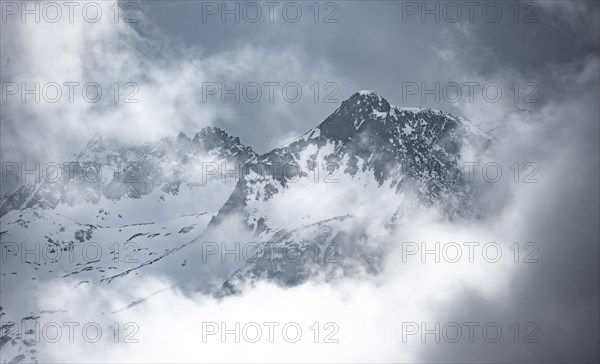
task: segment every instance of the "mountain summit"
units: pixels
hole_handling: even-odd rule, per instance
[[[302,136],[251,161],[245,168],[251,172],[243,176],[229,199],[210,224],[217,224],[227,216],[234,214],[243,217],[247,225],[259,234],[291,226],[279,214],[271,212],[279,206],[288,206],[285,215],[289,216],[294,205],[287,204],[285,195],[296,196],[297,191],[321,191],[329,196],[341,196],[332,206],[324,207],[319,199],[313,201],[308,197],[300,207],[299,215],[306,209],[313,211],[310,218],[303,219],[302,223],[315,223],[322,219],[352,214],[352,209],[344,209],[348,201],[358,201],[370,205],[369,197],[374,191],[390,193],[386,206],[397,214],[407,202],[402,198],[409,192],[417,197],[412,203],[423,206],[434,206],[450,218],[461,218],[477,213],[471,208],[472,188],[465,182],[461,160],[461,150],[489,142],[489,138],[472,126],[469,121],[440,111],[429,109],[395,107],[374,91],[361,91],[353,95],[319,125]],[[352,198],[342,194],[351,189]]]

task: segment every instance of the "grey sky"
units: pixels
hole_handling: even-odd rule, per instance
[[[475,10],[474,22],[469,20],[464,6],[462,20],[457,23],[406,14],[407,3],[388,1],[340,1],[319,3],[319,22],[314,23],[312,1],[298,2],[304,14],[296,24],[280,18],[282,3],[276,8],[277,18],[270,24],[265,13],[258,23],[221,21],[218,14],[203,20],[203,1],[145,1],[137,3],[139,24],[38,24],[9,20],[0,24],[1,82],[97,82],[103,85],[104,97],[100,103],[21,103],[16,96],[1,104],[0,147],[2,161],[31,162],[66,161],[96,133],[136,144],[183,132],[189,135],[210,124],[222,128],[262,154],[316,126],[357,90],[375,90],[394,105],[404,107],[429,107],[468,117],[478,124],[498,125],[506,114],[519,108],[540,111],[542,118],[531,141],[505,142],[507,165],[523,156],[537,158],[546,179],[536,190],[526,193],[514,209],[529,217],[515,231],[544,241],[541,264],[519,276],[504,311],[495,306],[487,310],[481,298],[468,290],[441,315],[455,321],[473,317],[536,317],[543,327],[544,345],[516,349],[514,357],[501,346],[492,347],[490,359],[507,360],[566,361],[574,358],[561,356],[562,351],[579,346],[580,360],[596,360],[598,336],[598,243],[599,123],[598,118],[600,13],[598,1],[490,2],[501,5],[502,15],[497,23],[482,17],[483,1]],[[203,83],[299,83],[303,93],[298,103],[284,100],[278,86],[273,104],[267,100],[266,87],[259,102],[233,102],[231,95],[222,103],[218,95],[203,95]],[[433,88],[436,83],[499,83],[504,95],[497,103],[484,100],[478,86],[473,103],[464,94],[460,102],[435,101],[431,95],[423,102],[421,93],[407,95],[403,83],[411,82]],[[480,358],[483,348],[439,345],[423,354],[424,361],[450,361]],[[112,103],[109,88],[114,82],[139,84],[138,104]],[[337,9],[336,23],[323,23],[324,16]],[[503,206],[508,197],[499,193],[493,206]],[[311,85],[320,84],[318,102],[314,102]],[[431,7],[444,6],[445,2],[413,2]],[[322,102],[332,89],[338,102]],[[520,91],[515,102],[512,86],[517,82]],[[547,312],[537,310],[549,301]],[[520,12],[515,23],[515,3]]]
[[[597,56],[598,22],[598,4],[594,2],[539,2],[529,8],[519,4],[518,23],[513,2],[501,2],[502,14],[498,22],[487,21],[483,9],[493,16],[495,7],[486,7],[484,1],[473,9],[473,20],[469,19],[469,9],[461,5],[461,20],[453,24],[454,13],[442,3],[425,2],[427,8],[440,7],[439,21],[429,14],[423,23],[420,12],[410,13],[412,3],[422,7],[421,2],[359,1],[322,2],[319,7],[318,23],[314,23],[315,11],[310,2],[298,3],[303,12],[298,22],[292,23],[281,17],[285,3],[280,3],[274,8],[275,20],[271,23],[268,19],[268,7],[258,1],[264,15],[256,24],[245,21],[242,14],[238,24],[231,14],[222,22],[220,12],[214,15],[207,13],[206,3],[198,1],[148,1],[138,3],[137,24],[132,24],[137,34],[105,41],[98,46],[129,52],[139,67],[176,68],[188,62],[207,60],[213,67],[203,64],[198,67],[206,71],[186,96],[186,100],[174,98],[172,107],[179,107],[178,103],[196,103],[196,108],[216,110],[208,117],[189,115],[172,128],[191,133],[209,124],[220,126],[260,152],[265,152],[319,123],[337,107],[338,103],[324,103],[325,96],[333,92],[331,100],[343,100],[362,88],[375,90],[397,106],[433,107],[477,119],[478,115],[469,115],[464,104],[469,90],[463,82],[496,82],[502,86],[503,100],[515,96],[508,87],[519,81],[520,92],[511,108],[537,108],[557,91],[554,86],[560,75],[559,67],[580,67],[583,59]],[[62,159],[79,150],[94,133],[111,134],[107,129],[92,124],[80,132],[70,134],[64,150],[48,153],[43,151],[20,153],[14,143],[29,143],[35,134],[56,135],[55,122],[29,114],[26,125],[19,115],[35,112],[27,105],[9,100],[3,108],[3,154],[9,159],[44,160],[49,157]],[[114,69],[100,71],[99,60],[80,52],[81,72],[66,73],[65,77],[79,81],[107,78],[108,82],[137,82],[140,86],[140,104],[152,103],[143,95],[160,91],[152,88],[158,82],[174,87],[180,80],[176,70],[173,77],[145,84],[146,75],[140,70],[122,73]],[[3,82],[32,78],[15,68],[15,60],[23,56],[19,41],[26,42],[27,30],[10,18],[3,25]],[[262,86],[263,95],[256,104],[242,100],[236,104],[230,95],[225,104],[220,102],[219,93],[202,98],[202,82],[227,83],[231,88],[238,81],[242,86],[254,81]],[[455,88],[450,86],[437,103],[434,95],[411,94],[402,84],[410,82],[431,90],[439,81],[441,89],[452,81],[462,85],[460,102],[450,102]],[[291,103],[283,100],[281,86],[275,87],[275,103],[268,102],[264,82],[299,83],[303,94],[299,102]],[[474,103],[483,103],[481,86],[476,86]],[[92,108],[100,114],[116,106],[108,104]],[[315,81],[319,83],[319,103],[313,101]],[[527,95],[533,96],[537,103],[522,103]],[[323,23],[330,14],[337,23]],[[69,33],[54,36],[68,40]],[[140,139],[156,139],[154,133]],[[111,63],[117,64],[122,61],[112,58]],[[474,120],[479,123],[497,120]],[[16,138],[6,136],[17,133]]]

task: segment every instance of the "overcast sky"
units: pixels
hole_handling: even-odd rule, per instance
[[[553,97],[561,97],[561,90],[556,87],[563,75],[562,69],[582,69],[587,61],[598,56],[598,4],[594,2],[543,2],[514,6],[513,2],[481,3],[471,9],[463,5],[456,9],[437,2],[344,1],[320,4],[318,14],[312,3],[302,2],[297,6],[278,5],[272,8],[272,20],[267,5],[258,1],[261,17],[255,23],[256,8],[240,4],[239,23],[231,13],[223,21],[220,9],[199,1],[148,1],[136,3],[122,10],[122,14],[137,23],[113,22],[113,11],[106,8],[100,21],[93,23],[86,21],[77,8],[72,24],[64,15],[57,23],[29,21],[22,23],[19,15],[7,15],[2,24],[2,82],[30,83],[41,82],[41,87],[50,82],[98,82],[105,94],[98,103],[85,102],[77,88],[74,103],[68,103],[65,85],[59,103],[20,103],[19,94],[8,96],[2,107],[2,160],[30,160],[63,159],[80,150],[88,139],[96,133],[133,142],[152,140],[181,131],[191,134],[208,125],[219,126],[262,153],[312,128],[337,108],[338,104],[359,89],[375,90],[396,106],[431,107],[470,117],[478,123],[495,121],[503,116],[496,112],[475,114],[473,105],[490,104],[483,97],[483,85],[493,82],[502,85],[502,110],[522,108],[536,109]],[[203,84],[224,82],[231,88],[255,82],[261,85],[262,96],[255,104],[241,98],[238,104],[230,94],[222,104],[219,93],[203,95]],[[300,86],[303,96],[295,103],[284,100],[282,86],[293,82]],[[140,101],[136,105],[122,102],[135,89],[122,87],[130,81],[139,87],[132,98]],[[119,103],[111,102],[114,94],[109,88],[116,82],[120,83]],[[433,94],[423,95],[421,89],[433,89],[440,84],[439,101]],[[265,82],[277,82],[271,104]],[[415,6],[441,9],[434,15],[425,13]],[[468,82],[475,82],[473,102],[468,98]],[[462,97],[456,97],[452,82],[461,85]],[[256,89],[250,85],[246,90],[252,99]],[[315,82],[320,90],[315,104]],[[292,88],[287,90],[292,100],[296,91]],[[302,13],[293,23],[298,6]],[[519,93],[510,88],[517,81]],[[40,146],[40,137],[50,142]],[[495,92],[493,88],[487,91],[492,99]],[[233,2],[227,5],[228,9],[236,9]],[[416,84],[420,90],[409,89]]]
[[[66,161],[96,133],[136,144],[183,132],[191,136],[205,126],[219,126],[262,154],[316,126],[357,90],[374,90],[398,107],[430,107],[467,117],[484,127],[506,126],[509,137],[499,144],[496,157],[510,165],[515,161],[536,161],[541,167],[541,182],[530,189],[512,185],[508,191],[490,188],[483,203],[489,211],[488,219],[476,228],[505,237],[543,242],[542,263],[531,269],[517,272],[507,293],[485,297],[472,286],[457,290],[445,304],[436,306],[437,317],[452,320],[502,318],[507,325],[516,317],[543,323],[544,344],[537,347],[469,346],[436,345],[418,354],[417,358],[428,362],[478,360],[483,354],[496,361],[593,361],[598,356],[598,207],[600,70],[599,65],[600,14],[598,1],[493,2],[489,7],[482,1],[469,20],[469,8],[461,5],[462,17],[455,23],[453,10],[423,19],[409,4],[443,7],[444,2],[342,1],[319,3],[318,23],[313,2],[298,2],[303,14],[295,24],[281,14],[285,3],[278,3],[272,23],[268,17],[268,8],[261,1],[262,18],[254,24],[241,17],[238,24],[230,14],[223,22],[219,10],[198,1],[143,1],[124,10],[136,23],[115,22],[107,3],[101,21],[92,24],[76,14],[73,24],[64,17],[57,23],[21,21],[19,15],[2,18],[0,35],[2,92],[0,149],[3,161],[25,162]],[[7,84],[98,82],[104,94],[98,103],[87,102],[76,94],[72,104],[64,94],[58,103],[21,101],[20,94],[7,95]],[[373,300],[388,302],[390,290],[403,286],[392,276],[388,291],[370,287],[329,295],[303,286],[300,297],[314,303],[346,304],[346,294],[355,299],[346,316],[362,315],[360,304],[374,303],[357,293],[372,294]],[[491,101],[482,95],[482,86],[475,86],[474,100],[468,98],[466,85],[457,103],[453,94],[442,94],[439,101],[407,86],[434,88],[436,84],[499,84],[503,97]],[[222,83],[262,84],[262,97],[256,102],[234,102],[230,94],[224,102],[207,88]],[[296,103],[283,98],[281,86],[275,87],[274,102],[269,102],[265,83],[298,83],[303,95]],[[518,109],[535,110],[538,118],[507,121],[505,116]],[[277,292],[277,303],[296,302],[295,291]],[[399,328],[391,323],[381,329],[391,336]],[[118,102],[113,102],[112,84],[119,82]],[[388,361],[395,358],[393,350],[375,358]],[[247,307],[261,306],[261,300],[252,295]],[[382,351],[391,348],[382,343],[370,343]],[[137,103],[122,102],[132,92]],[[494,21],[497,3],[502,11],[498,21]],[[321,89],[315,103],[314,83]],[[385,323],[386,314],[374,317]],[[256,9],[247,9],[250,19]],[[295,16],[292,8],[286,16]]]

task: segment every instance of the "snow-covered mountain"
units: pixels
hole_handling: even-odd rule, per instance
[[[251,148],[241,144],[239,138],[230,136],[222,130],[210,127],[202,130],[191,139],[182,133],[178,136],[165,138],[157,142],[139,146],[125,146],[113,140],[107,140],[98,135],[90,140],[82,152],[69,162],[60,164],[61,172],[45,178],[37,184],[32,182],[22,186],[14,192],[4,196],[4,200],[0,207],[0,217],[13,210],[38,207],[42,209],[53,209],[61,205],[71,206],[85,204],[100,204],[104,201],[119,201],[126,198],[137,200],[149,195],[156,195],[163,201],[179,194],[186,185],[191,189],[201,186],[215,176],[207,174],[210,169],[207,165],[212,163],[233,165],[246,163],[256,156]],[[111,212],[116,212],[111,205]]]
[[[33,302],[20,302],[9,293],[19,291],[36,292],[50,282],[56,280],[64,281],[75,289],[92,284],[111,284],[115,279],[138,278],[138,272],[158,265],[166,258],[178,252],[204,230],[211,217],[227,199],[236,185],[235,176],[224,176],[214,172],[216,168],[241,166],[256,156],[250,147],[245,146],[236,138],[217,128],[205,128],[190,139],[183,134],[140,146],[128,146],[96,136],[64,168],[60,180],[25,184],[12,193],[3,196],[0,221],[0,239],[3,261],[0,271],[2,318],[2,358],[22,357],[25,362],[34,361],[35,348],[27,344],[23,347],[18,324],[22,318],[46,316]],[[168,262],[176,269],[186,267],[185,256],[180,256]],[[82,170],[87,167],[102,171],[98,175],[91,169],[86,176]]]
[[[77,168],[91,162],[104,171],[101,181],[92,182],[79,171],[72,172],[73,180],[65,179],[57,182],[45,181],[38,184],[25,185],[7,197],[3,207],[6,211],[1,218],[0,237],[5,255],[11,256],[3,267],[2,277],[16,276],[20,280],[40,280],[39,274],[44,270],[44,279],[55,275],[80,277],[80,281],[91,280],[110,281],[112,275],[124,274],[138,262],[143,266],[179,247],[201,233],[211,218],[232,192],[236,183],[235,177],[207,172],[223,166],[243,165],[256,156],[252,149],[241,144],[239,140],[216,128],[206,128],[191,139],[182,134],[175,138],[166,138],[151,144],[135,147],[129,147],[95,136],[71,164]],[[86,259],[82,254],[94,256],[85,249],[97,245],[101,251],[97,259]],[[117,172],[121,166],[135,166],[135,172]],[[26,255],[27,249],[37,249],[39,254]],[[78,259],[65,259],[76,251]],[[124,178],[113,178],[116,173],[126,174]],[[21,208],[9,209],[16,205]]]
[[[382,97],[372,91],[361,91],[342,103],[340,107],[318,126],[294,141],[252,160],[245,168],[250,172],[243,175],[234,192],[211,223],[216,223],[225,216],[235,213],[243,215],[249,227],[260,233],[314,223],[326,218],[352,214],[352,206],[377,203],[367,191],[376,191],[391,213],[401,214],[401,205],[408,203],[404,200],[407,185],[415,192],[418,205],[437,206],[450,218],[467,217],[477,212],[472,209],[472,186],[464,181],[461,153],[463,149],[490,142],[490,138],[465,119],[431,109],[399,108],[392,106]],[[304,202],[288,204],[287,196],[296,194],[298,190],[306,191]],[[290,227],[290,213],[296,213]],[[290,206],[298,206],[294,211],[290,211]]]
[[[221,281],[214,286],[214,293],[221,297],[242,292],[245,286],[261,279],[269,279],[283,285],[295,285],[315,276],[328,280],[354,274],[378,274],[387,249],[373,239],[372,227],[383,232],[399,228],[406,217],[416,209],[433,208],[449,219],[459,220],[476,217],[477,190],[466,181],[462,164],[465,153],[491,143],[492,139],[465,119],[431,109],[397,108],[373,91],[362,91],[353,95],[319,125],[293,141],[262,155],[257,155],[238,139],[217,128],[205,128],[191,139],[183,134],[141,146],[128,146],[98,137],[93,138],[71,164],[72,172],[64,168],[63,175],[73,174],[75,179],[24,185],[0,199],[0,241],[9,261],[1,269],[3,321],[38,315],[31,307],[10,299],[10,291],[18,289],[35,290],[38,285],[56,279],[65,281],[75,288],[89,284],[111,284],[116,280],[133,284],[140,276],[170,272],[182,286],[207,278],[199,273],[209,270],[202,253],[207,239],[231,230],[231,221],[237,221],[258,243],[254,259],[224,266]],[[50,248],[48,255],[78,251],[75,259],[51,259],[41,254],[34,259],[22,255],[23,243],[30,249],[36,242]],[[24,350],[3,327],[1,346],[14,353]],[[85,179],[81,169],[87,165],[100,166],[102,179],[93,183]],[[94,243],[105,253],[96,259],[82,255],[78,248]],[[220,172],[236,169],[238,178],[214,171],[215,166]]]
[[[360,91],[342,103],[340,107],[318,126],[297,139],[251,161],[231,197],[212,220],[210,226],[215,226],[232,216],[237,216],[266,243],[256,255],[270,258],[252,262],[237,272],[223,285],[222,294],[239,291],[240,284],[261,277],[277,280],[285,284],[304,281],[310,274],[323,273],[323,268],[308,268],[315,245],[325,248],[332,240],[342,252],[335,265],[343,274],[356,272],[357,260],[369,271],[376,272],[384,248],[365,240],[367,233],[356,227],[377,224],[382,230],[392,229],[415,209],[433,207],[449,219],[466,219],[477,215],[475,204],[477,193],[464,174],[462,151],[484,147],[492,139],[465,119],[431,109],[397,108],[372,91]],[[280,253],[273,259],[273,251],[299,250],[306,261],[298,268],[299,263],[286,258]]]

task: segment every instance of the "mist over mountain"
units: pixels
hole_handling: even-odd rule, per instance
[[[211,127],[203,129],[190,139],[184,133],[140,146],[129,146],[98,135],[88,142],[80,153],[62,167],[62,175],[71,177],[25,184],[12,193],[3,196],[0,208],[3,230],[0,234],[8,254],[17,256],[22,243],[41,242],[55,255],[72,253],[86,244],[98,244],[105,254],[94,260],[41,259],[34,254],[26,265],[8,262],[1,278],[5,288],[23,282],[44,282],[59,278],[71,285],[114,284],[118,280],[152,273],[154,269],[182,270],[191,282],[180,281],[181,287],[188,287],[203,266],[205,238],[229,229],[234,219],[259,243],[253,251],[254,260],[231,266],[222,273],[223,281],[207,291],[221,297],[242,292],[243,287],[263,279],[285,286],[299,285],[312,277],[325,276],[327,280],[381,272],[387,248],[370,239],[367,222],[391,231],[401,225],[403,218],[420,208],[434,207],[448,220],[463,220],[477,217],[475,202],[477,193],[463,174],[461,151],[471,148],[484,148],[493,140],[465,119],[431,109],[397,108],[375,92],[362,91],[353,95],[319,125],[287,144],[260,156],[221,129]],[[34,309],[10,305],[10,298],[5,301],[2,314],[23,318]],[[298,261],[290,261],[285,255],[292,247],[299,256]],[[362,215],[374,208],[379,210],[378,217]],[[5,345],[14,344],[16,339],[5,336]]]
[[[477,2],[409,1],[236,2],[232,1],[104,1],[100,2],[0,1],[0,363],[246,363],[365,362],[406,363],[600,363],[600,230],[600,1],[534,0]]]
[[[398,108],[373,91],[359,91],[346,100],[321,123],[290,142],[260,155],[220,128],[207,127],[190,138],[183,133],[134,147],[97,135],[71,161],[62,166],[62,175],[73,177],[24,184],[14,192],[0,196],[2,229],[0,237],[7,260],[2,272],[3,307],[2,349],[10,358],[36,361],[37,345],[16,329],[16,322],[32,322],[41,318],[50,320],[69,311],[26,304],[4,293],[19,289],[33,290],[57,282],[79,292],[96,287],[129,287],[157,276],[171,283],[142,296],[129,294],[112,307],[102,308],[102,315],[117,315],[143,307],[176,289],[190,296],[200,293],[224,303],[233,297],[246,297],[267,282],[283,289],[321,282],[335,286],[354,280],[387,281],[398,250],[397,242],[423,223],[422,216],[433,216],[425,223],[462,229],[490,219],[480,197],[490,192],[469,178],[464,165],[488,154],[506,135],[500,129],[484,132],[466,118],[427,108]],[[90,245],[101,254],[89,254]],[[31,250],[32,241],[42,246]]]

